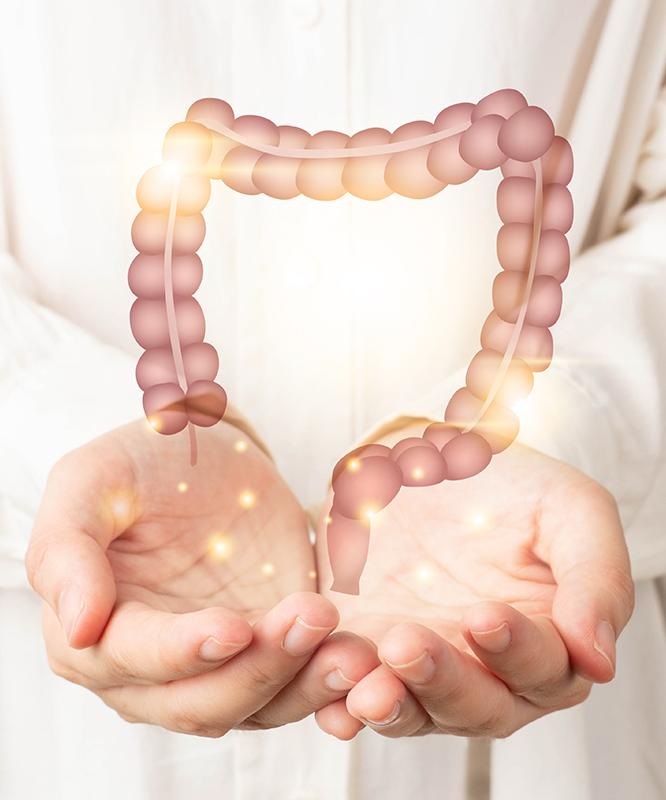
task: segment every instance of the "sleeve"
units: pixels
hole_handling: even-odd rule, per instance
[[[134,380],[134,363],[129,355],[105,344],[30,298],[21,269],[7,252],[0,252],[0,449],[0,587],[24,585],[23,558],[32,525],[49,469],[64,453],[107,430],[137,418],[141,411],[141,394]]]
[[[641,201],[626,213],[616,236],[588,250],[572,262],[570,275],[565,284],[565,311],[553,330],[556,357],[547,371],[536,375],[533,392],[519,411],[521,426],[519,441],[579,468],[610,490],[618,502],[637,580],[666,574],[666,340],[666,197],[666,93],[656,108],[655,124],[643,152],[635,178]],[[409,409],[400,409],[411,418],[440,418],[443,404],[464,381],[464,372],[450,377]],[[405,417],[385,422],[373,432],[373,439],[404,423]]]
[[[0,210],[0,587],[26,586],[23,561],[33,522],[49,470],[62,455],[109,430],[142,417],[142,396],[135,380],[135,360],[128,354],[104,343],[39,303],[31,296],[26,273],[9,253],[3,241],[2,216]],[[230,405],[223,419],[246,434],[271,458],[269,451],[250,423]]]

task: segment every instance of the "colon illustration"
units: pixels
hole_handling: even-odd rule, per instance
[[[500,168],[503,176],[497,191],[497,209],[502,223],[497,236],[497,254],[501,269],[493,284],[493,309],[481,329],[480,348],[467,369],[466,384],[450,398],[442,420],[429,425],[420,437],[408,437],[391,447],[372,443],[349,452],[337,463],[332,476],[333,501],[327,521],[327,545],[336,591],[357,595],[367,555],[372,518],[390,503],[402,486],[419,487],[475,476],[515,439],[520,424],[511,406],[531,392],[534,373],[546,369],[553,355],[550,328],[559,317],[562,299],[561,284],[568,275],[570,256],[566,235],[573,222],[573,203],[567,187],[573,173],[573,155],[568,141],[555,134],[551,118],[514,89],[502,89],[474,104],[463,102],[443,109],[433,121],[410,121],[392,132],[382,128],[365,129],[351,136],[331,129],[314,134],[255,115],[235,116],[229,104],[219,99],[201,99],[192,105],[185,120],[170,128],[164,140],[163,163],[146,171],[136,192],[141,209],[132,226],[132,241],[139,252],[129,269],[129,286],[137,298],[129,314],[133,334],[144,351],[135,370],[147,419],[158,433],[169,435],[189,430],[193,465],[196,461],[196,426],[214,426],[224,415],[228,397],[215,380],[220,362],[214,347],[206,342],[203,310],[193,296],[202,279],[202,262],[197,254],[206,233],[202,211],[209,199],[211,180],[218,179],[237,192],[286,200],[301,194],[316,200],[334,200],[348,193],[367,200],[379,200],[393,193],[416,199],[431,197],[450,184],[464,184],[479,171]]]

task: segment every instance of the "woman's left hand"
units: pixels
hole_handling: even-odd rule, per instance
[[[369,556],[359,598],[326,592],[330,583],[323,521],[320,526],[318,561],[322,592],[332,598],[340,609],[344,627],[371,638],[377,644],[381,664],[358,683],[345,698],[316,713],[320,727],[341,738],[351,738],[365,725],[386,736],[395,737],[437,732],[473,736],[504,737],[545,714],[580,703],[588,696],[592,683],[611,681],[615,670],[615,641],[633,611],[633,590],[628,555],[616,505],[611,495],[594,481],[566,464],[515,444],[475,478],[425,488],[403,489],[387,508],[373,519]]]

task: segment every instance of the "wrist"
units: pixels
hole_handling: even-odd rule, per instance
[[[383,444],[391,446],[402,439],[408,436],[420,436],[426,427],[437,420],[427,417],[417,417],[404,415],[400,415],[384,421],[374,428],[363,437],[357,446],[373,443]]]

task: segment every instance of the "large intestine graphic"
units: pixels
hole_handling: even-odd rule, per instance
[[[197,253],[206,233],[202,211],[210,196],[210,179],[219,179],[239,193],[289,199],[301,194],[319,200],[334,200],[347,193],[372,201],[395,193],[412,198],[428,198],[450,184],[463,184],[481,170],[501,169],[503,176],[497,191],[497,207],[502,224],[497,237],[497,254],[502,270],[493,282],[493,308],[481,331],[481,348],[468,367],[465,385],[450,398],[442,421],[429,425],[420,437],[407,437],[392,447],[372,443],[353,450],[338,462],[332,476],[333,501],[327,524],[327,542],[335,590],[356,595],[366,560],[372,517],[388,505],[402,486],[428,486],[475,476],[517,437],[519,422],[511,406],[531,392],[534,372],[545,370],[553,356],[550,328],[559,317],[562,299],[561,284],[568,274],[570,256],[566,235],[573,222],[573,204],[567,186],[573,173],[573,155],[567,140],[555,134],[551,118],[514,89],[502,89],[476,103],[460,103],[442,110],[433,122],[413,121],[393,131],[373,127],[350,136],[333,130],[312,135],[295,126],[277,126],[265,117],[235,116],[230,105],[219,99],[202,99],[191,105],[186,120],[171,127],[164,141],[163,163],[146,171],[136,192],[141,209],[132,226],[132,240],[139,253],[130,266],[129,284],[137,298],[130,312],[131,331],[145,350],[135,370],[149,423],[160,433],[173,434],[189,428],[193,463],[197,463],[195,426],[212,426],[224,416],[227,397],[215,380],[219,364],[216,350],[204,341],[205,324],[202,309],[192,296],[201,282],[202,265]]]

